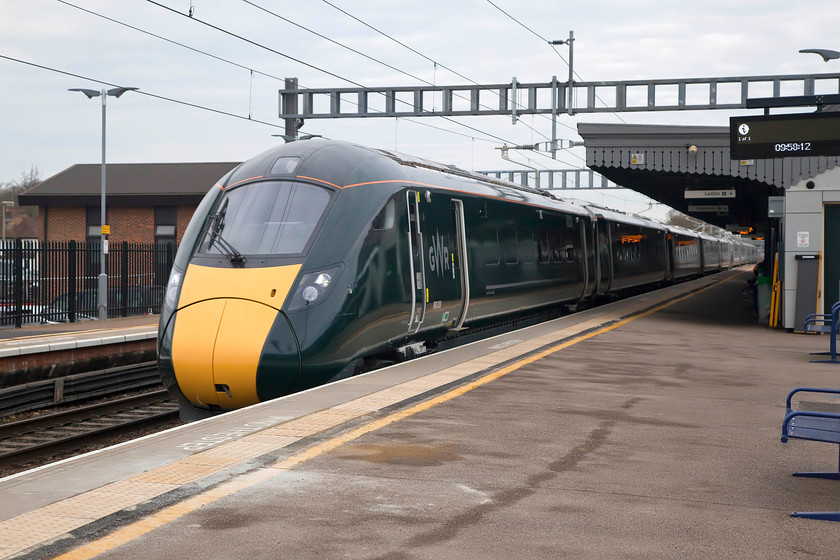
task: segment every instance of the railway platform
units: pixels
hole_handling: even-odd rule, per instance
[[[104,322],[90,321],[76,323],[32,324],[19,329],[0,329],[0,389],[69,376],[98,369],[137,364],[155,359],[158,315],[146,315],[134,317],[110,319]]]
[[[750,272],[745,267],[659,290],[112,447],[0,480],[0,558],[311,558],[766,558],[835,557],[840,543],[835,523],[789,518],[793,510],[837,510],[840,493],[835,481],[790,477],[792,471],[836,466],[836,449],[807,442],[779,443],[785,396],[795,386],[840,387],[837,364],[809,364],[809,352],[826,350],[827,338],[774,331],[758,325],[740,293]]]

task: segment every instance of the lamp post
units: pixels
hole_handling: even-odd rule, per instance
[[[100,214],[100,237],[101,241],[100,272],[98,279],[98,294],[97,298],[98,318],[103,321],[107,319],[107,283],[106,258],[108,251],[108,243],[107,236],[110,232],[110,228],[106,223],[106,100],[107,96],[119,97],[127,91],[137,91],[137,87],[119,87],[110,89],[95,90],[82,88],[72,88],[68,91],[78,91],[82,93],[89,99],[96,97],[102,97],[102,134],[101,138],[102,148],[101,179]]]
[[[2,203],[2,240],[5,249],[6,233],[6,211],[7,207],[13,206],[15,202],[7,200],[3,200]]]
[[[832,50],[826,49],[803,49],[798,52],[803,53],[811,53],[816,54],[822,57],[825,62],[827,62],[832,59],[836,59],[840,58],[840,52]]]

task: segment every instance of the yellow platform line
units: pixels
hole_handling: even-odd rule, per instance
[[[301,439],[410,398],[436,387],[486,369],[514,354],[521,355],[526,346],[541,347],[547,338],[556,341],[571,330],[579,332],[592,327],[589,321],[428,375],[258,432],[98,489],[55,503],[0,523],[0,544],[0,557],[4,558],[58,537],[112,513],[148,500],[237,464],[282,448]],[[730,280],[730,277],[625,318],[604,327],[576,337],[529,356],[447,392],[358,427],[346,433],[317,444],[277,463],[237,477],[131,524],[104,537],[58,557],[63,560],[88,559],[122,545],[210,503],[260,483],[367,434],[451,400],[554,353],[657,312]],[[102,503],[104,496],[122,496],[118,503]],[[598,324],[611,321],[608,317],[599,317]]]

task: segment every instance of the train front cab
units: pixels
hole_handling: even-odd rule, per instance
[[[165,385],[196,406],[212,410],[239,408],[282,394],[295,384],[300,368],[300,355],[297,340],[283,307],[296,305],[295,299],[320,298],[330,281],[313,277],[312,291],[296,282],[308,247],[314,237],[332,199],[332,191],[322,187],[290,181],[268,180],[212,189],[198,209],[182,241],[170,279],[159,333],[159,365]]]

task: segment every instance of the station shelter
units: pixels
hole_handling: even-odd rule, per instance
[[[587,166],[617,184],[636,191],[688,215],[741,236],[763,241],[767,274],[772,276],[777,254],[780,288],[779,325],[792,330],[802,330],[796,319],[803,314],[802,293],[813,293],[814,302],[805,301],[804,308],[811,313],[826,312],[840,296],[840,157],[830,156],[737,160],[730,159],[730,127],[712,126],[637,125],[580,123],[577,131],[584,140]],[[816,273],[805,278],[815,286],[797,286],[805,260],[811,268],[817,262]]]

